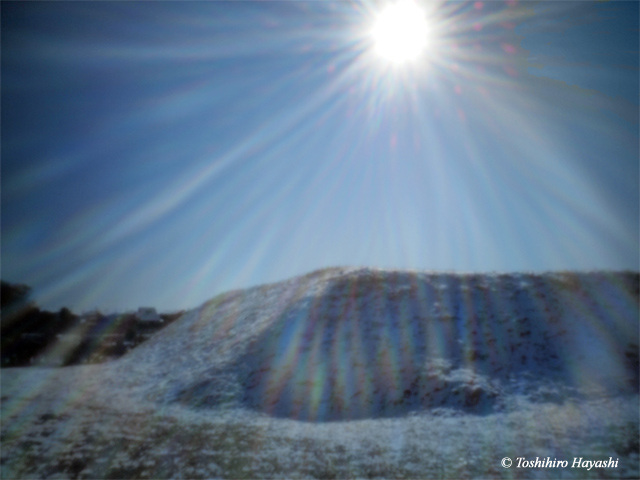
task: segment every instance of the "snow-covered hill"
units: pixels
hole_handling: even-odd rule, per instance
[[[2,371],[3,473],[21,475],[34,471],[21,459],[34,434],[44,435],[45,427],[64,433],[41,443],[44,457],[66,453],[65,435],[80,430],[99,438],[98,417],[91,423],[88,412],[93,409],[103,416],[131,415],[163,443],[175,434],[194,449],[204,449],[201,441],[220,443],[217,427],[242,425],[242,437],[257,435],[263,460],[249,461],[247,471],[228,466],[223,457],[243,455],[219,446],[214,468],[207,470],[206,454],[190,451],[187,476],[368,476],[397,477],[468,476],[611,476],[638,471],[638,274],[609,272],[489,275],[471,275],[347,268],[330,268],[286,281],[221,295],[192,311],[119,360],[107,365],[61,369],[12,369]],[[624,459],[622,469],[581,472],[577,470],[506,470],[498,463],[517,443],[523,454],[585,457],[590,452]],[[182,453],[172,466],[162,464],[162,454],[148,447],[133,476],[181,476],[175,465],[186,465]],[[445,438],[452,434],[482,437],[487,444],[471,448],[477,455],[463,467],[447,465],[447,456],[463,453]],[[310,470],[272,459],[274,454],[307,455],[319,445],[324,452],[336,448],[335,458],[310,462],[334,467]],[[100,463],[101,449],[91,457],[89,473],[99,476],[124,474],[111,457]],[[382,464],[374,468],[357,456],[367,454],[368,444],[374,452],[379,445]],[[439,442],[428,441],[415,425],[432,428]],[[304,432],[305,443],[288,445],[291,432]],[[400,437],[409,458],[384,443],[396,444]],[[168,422],[176,427],[157,433],[158,424]],[[81,474],[66,464],[59,468],[74,476]],[[130,443],[140,449],[146,442],[135,436]],[[537,414],[546,415],[539,425],[531,425]],[[592,432],[574,433],[592,424]],[[553,428],[542,427],[552,420]]]
[[[193,311],[129,355],[121,364],[137,385],[146,385],[148,397],[160,402],[178,401],[201,409],[232,401],[283,417],[310,420],[333,420],[400,415],[415,409],[440,406],[485,413],[492,411],[503,390],[559,388],[558,395],[580,390],[624,391],[638,386],[630,360],[637,351],[638,328],[637,277],[622,274],[456,275],[362,269],[329,269],[284,282],[223,295]]]

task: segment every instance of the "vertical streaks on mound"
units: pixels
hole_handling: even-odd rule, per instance
[[[404,272],[367,271],[335,279],[322,295],[309,304],[291,306],[266,333],[254,341],[238,364],[245,387],[242,400],[247,405],[275,416],[318,421],[401,415],[418,408],[445,406],[485,414],[493,409],[499,392],[497,381],[527,371],[539,375],[541,362],[544,357],[544,374],[559,373],[562,367],[554,336],[556,332],[548,319],[546,292],[537,293],[513,283],[520,281],[511,277],[432,275]],[[446,371],[434,371],[433,360],[440,360],[448,365]],[[529,346],[535,341],[536,351]]]
[[[453,275],[363,269],[323,276],[321,284],[308,275],[299,286],[290,281],[281,289],[289,301],[257,308],[260,300],[252,296],[251,305],[238,299],[243,310],[250,308],[257,313],[256,325],[261,325],[225,367],[231,370],[237,384],[233,394],[219,395],[223,371],[203,370],[197,381],[183,383],[175,400],[198,406],[211,406],[238,401],[247,406],[274,416],[313,421],[326,421],[403,415],[415,409],[447,407],[481,414],[490,412],[501,404],[501,391],[537,388],[552,383],[575,389],[589,386],[590,382],[602,388],[628,389],[634,381],[632,364],[637,363],[637,346],[628,342],[637,337],[638,300],[635,274]],[[270,286],[271,298],[278,297],[278,285]],[[563,394],[539,397],[562,401]]]

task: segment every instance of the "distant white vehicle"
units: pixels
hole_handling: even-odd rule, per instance
[[[163,319],[159,316],[155,308],[151,307],[140,307],[136,314],[138,321],[145,323],[163,323]]]

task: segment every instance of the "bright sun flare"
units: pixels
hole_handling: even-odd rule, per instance
[[[402,0],[397,3],[390,5],[379,14],[371,33],[375,43],[375,49],[381,56],[390,61],[398,64],[416,59],[426,46],[427,42],[428,27],[424,12],[416,4],[409,0]]]

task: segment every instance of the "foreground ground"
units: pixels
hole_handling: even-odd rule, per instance
[[[154,404],[129,403],[124,392],[101,392],[91,380],[101,373],[96,366],[71,369],[10,369],[2,372],[2,446],[0,470],[2,478],[362,478],[634,478],[640,477],[638,451],[638,396],[605,397],[559,402],[534,402],[526,395],[511,397],[504,411],[486,415],[472,415],[449,409],[413,413],[405,417],[317,423],[275,418],[248,409],[192,410],[179,405],[158,409]],[[505,457],[533,460],[537,457],[569,461],[568,468],[503,468],[500,462]],[[618,460],[617,468],[571,468],[574,456],[589,460]],[[43,394],[42,383],[52,384]]]

